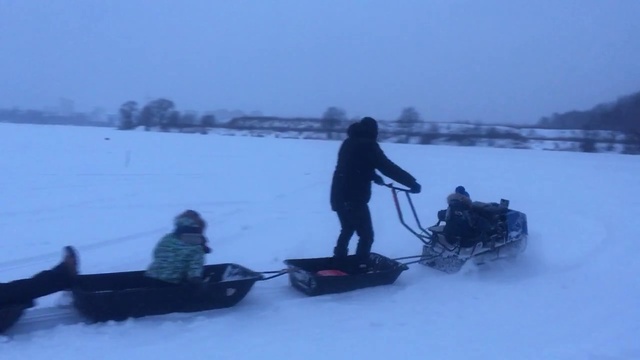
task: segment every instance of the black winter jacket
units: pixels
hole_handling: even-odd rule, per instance
[[[348,137],[342,144],[339,150],[337,164],[333,176],[331,188],[331,202],[332,210],[337,211],[344,203],[361,204],[367,204],[371,197],[371,183],[375,175],[375,170],[379,170],[384,175],[408,187],[413,187],[417,181],[414,177],[387,158],[377,142],[377,129],[373,132],[366,128],[360,123],[353,123],[348,131]]]

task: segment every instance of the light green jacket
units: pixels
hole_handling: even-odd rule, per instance
[[[146,272],[147,276],[168,282],[177,284],[185,281],[191,278],[198,278],[202,276],[204,264],[204,252],[202,244],[182,240],[174,234],[167,234],[159,241],[154,250],[153,256],[153,260]]]

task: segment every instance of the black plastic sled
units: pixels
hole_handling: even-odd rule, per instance
[[[32,307],[34,305],[32,301],[28,303],[10,305],[0,308],[0,334],[4,333],[7,330],[13,326],[22,316],[25,310]]]
[[[72,289],[74,302],[74,306],[82,315],[95,322],[116,321],[154,315],[195,312],[231,307],[235,305],[245,297],[257,281],[262,279],[263,275],[236,264],[216,264],[205,266],[204,275],[205,279],[204,283],[197,286],[191,285],[175,285],[155,287],[145,287],[144,271],[137,271],[99,274],[79,275],[77,285]]]
[[[446,273],[457,273],[470,258],[474,263],[480,265],[490,261],[514,258],[526,250],[528,238],[527,218],[524,213],[508,208],[509,201],[504,199],[499,203],[489,203],[473,202],[474,210],[482,214],[491,224],[491,234],[482,234],[470,239],[448,239],[444,233],[443,219],[439,219],[435,225],[425,229],[421,225],[408,190],[388,185],[392,190],[395,205],[402,225],[423,242],[422,257],[420,263]],[[415,230],[405,223],[398,199],[397,192],[404,192],[406,196],[419,230]]]
[[[393,284],[404,270],[409,269],[406,265],[376,253],[371,253],[367,267],[362,270],[358,265],[356,258],[352,255],[343,260],[337,260],[332,257],[297,259],[290,259],[283,261],[288,267],[290,284],[296,289],[309,296],[313,296],[345,292],[370,287]]]

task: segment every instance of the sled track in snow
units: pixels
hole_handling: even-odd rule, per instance
[[[167,231],[167,227],[165,226],[131,234],[103,240],[77,247],[80,252],[90,251],[131,241],[136,240],[150,236],[157,236]],[[0,262],[0,272],[4,272],[46,263],[47,268],[52,264],[48,263],[53,259],[59,259],[61,252],[58,250],[54,252],[49,252],[29,257],[8,261]],[[245,209],[235,209],[216,215],[217,219],[223,218],[247,211],[246,207]]]
[[[118,244],[127,242],[149,236],[156,236],[167,230],[166,226],[153,229],[99,241],[85,245],[78,246],[79,252],[90,251]],[[0,262],[0,272],[5,272],[9,271],[47,263],[46,267],[50,266],[49,262],[53,259],[58,259],[61,251],[57,250],[54,252],[49,252],[37,255],[19,259]],[[232,210],[216,215],[216,219],[224,218],[251,210],[248,208],[237,208]],[[282,193],[268,199],[260,203],[261,206],[266,207],[270,204],[276,201],[280,201],[288,196],[288,193]],[[321,182],[317,182],[306,186],[294,189],[290,192],[294,193],[318,186]],[[92,200],[70,205],[74,207],[84,204],[93,203],[97,200]],[[239,201],[223,202],[224,203],[245,204],[248,202]],[[215,201],[202,203],[201,205],[221,204]],[[36,211],[37,213],[42,212],[42,209]],[[172,206],[180,206],[177,204],[172,204]],[[9,215],[14,215],[17,213],[12,213]],[[102,201],[105,199],[101,199],[97,201]],[[238,236],[236,234],[232,237]]]
[[[2,336],[11,337],[17,335],[23,335],[33,333],[39,331],[48,330],[60,326],[80,324],[88,322],[71,306],[65,306],[63,307],[51,307],[26,310],[21,319],[13,326],[6,331]]]

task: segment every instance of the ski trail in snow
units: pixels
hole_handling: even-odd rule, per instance
[[[274,202],[284,203],[290,195],[317,187],[325,182],[316,182],[295,188],[289,192],[277,194],[266,200],[253,202],[243,201],[205,201],[189,204],[194,207],[201,208],[204,215],[213,213],[212,218],[216,223],[234,216],[242,220],[242,215],[251,212],[258,214],[268,213]],[[121,245],[128,242],[149,237],[156,237],[167,231],[169,226],[165,225],[161,227],[89,243],[76,246],[81,255],[86,252],[98,250],[107,247]],[[61,251],[57,250],[32,256],[0,262],[0,273],[44,264],[48,267],[52,260],[57,261]],[[72,209],[102,202],[117,201],[113,198],[101,198],[70,203],[53,208],[39,208],[23,212],[8,212],[4,215],[18,216],[23,215],[33,215],[54,212],[54,216],[65,217],[65,214],[61,213],[64,209]],[[214,237],[217,243],[239,238],[251,227],[269,223],[272,219],[262,216],[252,217],[251,224],[242,226],[233,233]],[[224,208],[229,205],[241,205],[249,205],[241,208],[236,207],[220,213],[215,213],[218,207]],[[185,205],[177,203],[164,203],[159,206],[174,207],[179,210]],[[148,209],[157,208],[158,204],[139,204],[140,208]],[[131,209],[129,205],[112,208],[124,208]],[[126,199],[128,194],[121,197]],[[209,208],[216,207],[215,211]]]
[[[23,335],[52,330],[56,328],[84,323],[89,323],[72,307],[51,307],[31,309],[26,310],[21,319],[12,327],[3,334],[9,337],[14,337],[19,335]]]

